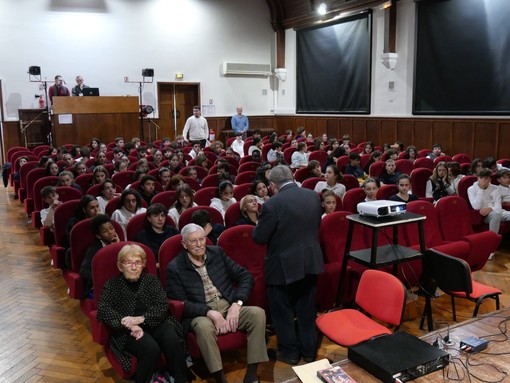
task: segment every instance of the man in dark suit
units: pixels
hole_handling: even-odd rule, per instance
[[[267,287],[269,307],[277,337],[276,359],[289,364],[297,364],[302,356],[306,363],[314,360],[316,352],[315,302],[317,275],[323,271],[323,260],[319,242],[319,229],[322,211],[319,195],[311,190],[299,188],[293,181],[292,171],[286,166],[280,165],[272,169],[268,177],[275,195],[262,205],[262,210],[253,233],[254,241],[259,244],[267,244],[267,252],[265,262],[265,279]],[[298,322],[297,333],[294,322],[295,314]]]

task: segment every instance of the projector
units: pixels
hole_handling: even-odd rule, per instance
[[[362,202],[357,205],[357,209],[360,215],[372,216],[377,217],[382,217],[398,215],[406,212],[406,204],[404,203],[387,200],[377,200],[379,201]]]

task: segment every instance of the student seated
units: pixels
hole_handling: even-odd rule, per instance
[[[385,163],[385,167],[383,171],[379,177],[379,182],[382,184],[397,184],[398,176],[401,174],[398,172],[396,172],[396,165],[395,160],[391,159],[387,159]]]
[[[397,183],[399,191],[398,193],[388,198],[393,201],[407,203],[413,201],[418,200],[418,197],[410,193],[411,184],[409,175],[405,174],[401,174],[398,178],[398,183]]]
[[[164,205],[160,203],[156,203],[148,206],[146,213],[146,218],[150,225],[140,231],[136,236],[135,241],[145,244],[151,249],[156,257],[156,261],[158,262],[159,256],[159,249],[165,240],[179,233],[180,232],[176,228],[166,224],[166,218],[168,211]]]
[[[436,201],[443,197],[455,194],[455,190],[451,181],[449,175],[448,169],[445,162],[441,161],[436,166],[431,177],[427,182],[426,187],[426,198],[432,198]]]
[[[62,202],[59,200],[59,196],[55,187],[51,186],[45,186],[41,191],[42,198],[45,203],[48,204],[48,208],[45,208],[40,211],[41,221],[42,225],[49,227],[51,231],[54,231],[54,215],[56,207]]]
[[[96,239],[89,247],[86,252],[79,271],[80,276],[83,280],[83,298],[91,297],[93,283],[92,278],[92,271],[91,267],[93,258],[100,249],[112,243],[116,243],[120,240],[108,215],[100,214],[92,218],[91,222],[92,226],[92,231],[96,238]]]
[[[146,212],[146,209],[142,205],[142,199],[139,193],[134,189],[127,189],[122,192],[120,199],[120,203],[121,207],[115,210],[112,215],[112,219],[120,224],[122,228],[124,233],[124,237],[127,238],[127,234],[126,230],[129,220],[136,215],[141,214]]]
[[[503,168],[497,171],[497,180],[499,184],[499,189],[501,196],[502,207],[507,209],[510,208],[510,170],[506,168]]]
[[[144,175],[140,180],[139,190],[138,191],[147,204],[148,206],[149,204],[150,206],[152,198],[158,193],[155,189],[155,177],[150,175]]]
[[[501,221],[510,221],[510,212],[502,210],[500,190],[498,186],[491,184],[491,170],[485,168],[478,172],[477,176],[478,181],[468,188],[468,198],[474,210],[479,210],[480,215],[484,217],[484,222],[489,224],[489,230],[498,233],[499,231]]]
[[[214,208],[220,212],[224,219],[227,208],[236,202],[237,202],[233,195],[233,185],[229,180],[225,180],[220,182],[218,189],[219,198],[215,197],[211,199],[210,206]]]
[[[346,165],[344,173],[352,175],[357,178],[360,183],[364,183],[363,182],[367,175],[366,175],[364,171],[361,167],[360,165],[361,161],[361,157],[359,153],[350,153],[349,155],[349,159],[350,163]]]
[[[374,178],[370,177],[365,180],[365,181],[362,186],[366,196],[365,201],[366,202],[374,201],[378,200],[376,198],[377,192],[379,188],[379,184],[377,180]]]
[[[222,224],[216,223],[212,223],[210,215],[208,211],[200,209],[201,210],[194,211],[192,215],[191,222],[199,226],[204,230],[205,236],[209,238],[213,244],[217,245],[217,241],[220,235],[226,228]]]
[[[258,211],[258,203],[255,195],[249,194],[241,199],[239,207],[241,211],[242,217],[234,225],[251,225],[256,226],[258,219],[259,212]]]
[[[337,202],[337,198],[334,192],[330,190],[326,190],[326,191],[322,193],[322,206],[324,209],[324,213],[322,214],[322,218],[336,210]]]
[[[318,193],[324,191],[324,189],[330,190],[334,192],[338,197],[342,198],[346,191],[345,186],[340,182],[343,178],[340,171],[336,165],[329,165],[326,169],[325,176],[324,174],[325,181],[320,181],[315,185],[314,191]]]
[[[434,144],[432,148],[432,152],[427,155],[427,158],[431,159],[433,162],[437,157],[442,156],[446,154],[442,152],[442,148],[440,144]]]
[[[72,172],[65,170],[59,174],[59,177],[58,186],[65,186],[72,187],[78,190],[83,193],[82,189],[78,184],[74,182],[74,176]]]

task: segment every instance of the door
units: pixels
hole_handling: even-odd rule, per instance
[[[168,83],[158,83],[159,124],[161,129],[161,137],[170,137],[170,139],[175,140],[176,136],[182,134],[183,129],[187,118],[193,114],[193,105],[200,105],[200,83]]]

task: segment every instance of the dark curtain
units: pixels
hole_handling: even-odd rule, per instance
[[[343,19],[332,25],[304,29],[297,31],[297,113],[355,113],[366,114],[370,113],[371,32],[371,13],[369,12]]]
[[[510,114],[510,0],[431,0],[417,2],[417,23],[415,75],[413,113],[418,114]]]

